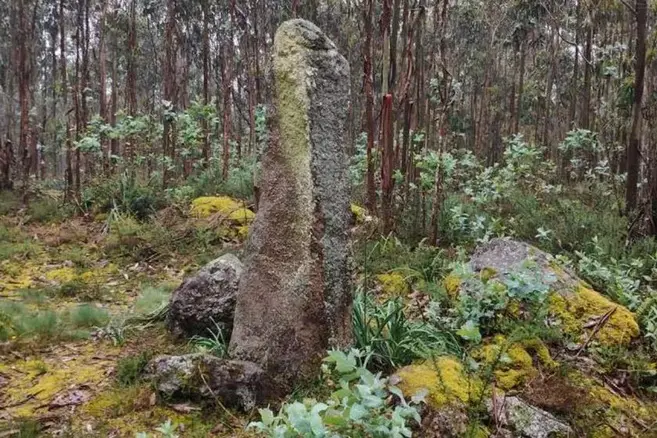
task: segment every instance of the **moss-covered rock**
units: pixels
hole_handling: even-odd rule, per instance
[[[596,327],[596,323],[589,329],[584,329],[582,325],[588,325],[589,322],[598,322],[602,325],[595,335],[595,339],[599,344],[607,346],[614,345],[627,345],[631,340],[639,335],[639,327],[633,313],[623,306],[615,303],[589,287],[582,282],[571,294],[554,293],[550,298],[550,310],[560,321],[565,332],[583,341],[593,334],[592,330]],[[606,322],[599,321],[608,312],[613,312]]]
[[[538,339],[533,339],[510,343],[504,336],[498,335],[493,340],[474,351],[473,357],[481,361],[492,368],[495,378],[496,387],[506,391],[521,387],[536,377],[540,373],[534,365],[534,356],[536,361],[548,369],[555,369],[559,365],[552,358],[548,349],[543,342]]]
[[[462,363],[456,358],[448,356],[437,357],[434,361],[429,361],[419,364],[410,365],[400,369],[395,375],[399,381],[398,385],[405,395],[410,397],[418,393],[426,391],[426,402],[434,408],[441,408],[447,405],[467,405],[472,401],[480,400],[483,394],[484,386],[481,380],[475,376],[467,373]]]
[[[528,244],[507,239],[495,239],[477,248],[469,263],[469,269],[484,283],[492,281],[503,283],[507,280],[513,280],[513,275],[519,273],[533,273],[550,288],[547,310],[551,318],[561,326],[563,332],[578,341],[584,343],[591,337],[592,342],[605,346],[626,345],[639,335],[639,327],[634,314],[625,307],[612,301],[594,290],[566,268],[558,266],[550,255]],[[468,284],[455,273],[445,277],[444,286],[449,296],[456,300],[461,293],[469,293]],[[524,311],[514,299],[509,299],[505,313],[510,316],[518,316]],[[524,313],[525,319],[531,319],[536,315]],[[601,320],[609,313],[607,321]]]

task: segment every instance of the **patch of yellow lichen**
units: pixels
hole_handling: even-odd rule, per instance
[[[219,196],[217,197],[200,197],[193,200],[191,211],[194,216],[201,218],[207,218],[215,214],[219,214],[236,223],[242,225],[249,224],[255,217],[255,213],[249,209],[244,207],[240,202],[232,198],[225,196]]]
[[[468,375],[462,363],[454,357],[444,356],[431,361],[404,367],[397,371],[396,375],[400,380],[399,387],[406,396],[410,397],[424,390],[427,391],[427,403],[435,408],[453,404],[467,404],[472,400],[477,400],[482,397],[483,383],[475,376]]]
[[[351,212],[354,218],[356,223],[359,224],[365,222],[365,221],[367,217],[367,211],[365,208],[353,203],[350,206],[350,208]]]
[[[446,291],[450,298],[454,299],[458,296],[461,284],[461,279],[457,276],[453,274],[450,274],[445,277],[443,281],[443,285]]]
[[[379,274],[375,277],[381,286],[383,295],[386,297],[402,297],[409,293],[409,286],[404,276],[397,272],[390,272],[392,273]]]
[[[595,337],[595,341],[602,345],[608,346],[613,345],[626,345],[639,334],[639,327],[633,314],[625,307],[610,300],[582,283],[577,287],[572,295],[566,297],[562,294],[554,293],[550,296],[549,303],[550,311],[560,319],[564,332],[585,340],[589,335],[591,331],[583,329],[583,325],[596,318],[601,318],[612,309],[617,308]]]
[[[9,261],[3,261],[0,267],[0,275],[2,278],[0,281],[0,290],[6,292],[29,288],[33,283],[32,277],[28,269],[25,269],[17,264]]]

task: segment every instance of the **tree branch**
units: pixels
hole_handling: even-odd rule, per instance
[[[631,13],[636,16],[636,10],[626,1],[628,0],[620,0],[621,3],[628,8]]]

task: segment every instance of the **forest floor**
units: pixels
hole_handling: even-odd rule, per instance
[[[166,258],[155,252],[138,262],[127,254],[141,244],[124,237],[118,245],[113,234],[107,232],[105,216],[71,218],[50,223],[37,222],[24,212],[0,217],[0,337],[5,341],[0,344],[0,436],[39,436],[44,432],[61,436],[133,436],[140,432],[151,432],[168,420],[178,425],[177,431],[186,436],[236,436],[249,419],[239,419],[226,412],[207,414],[194,405],[160,403],[149,386],[138,382],[139,374],[148,360],[155,355],[191,351],[193,346],[171,340],[162,323],[149,321],[148,315],[167,303],[169,294],[181,281],[186,272],[194,272],[213,250],[167,251]],[[129,318],[140,323],[130,325],[124,324]]]
[[[189,275],[224,252],[240,252],[252,214],[243,203],[226,197],[214,198],[218,205],[231,204],[231,214],[191,214],[196,204],[169,205],[143,220],[118,211],[74,216],[46,197],[23,210],[16,199],[0,198],[0,437],[64,436],[69,437],[247,437],[246,424],[259,419],[257,413],[243,414],[187,401],[164,401],[142,377],[147,362],[157,355],[204,351],[202,342],[174,340],[165,329],[162,316],[172,291]],[[580,437],[656,437],[657,403],[653,396],[657,364],[646,341],[608,346],[582,344],[574,352],[563,335],[556,337],[524,308],[507,305],[489,325],[490,329],[476,343],[464,326],[431,327],[426,318],[437,308],[439,320],[448,321],[456,312],[473,311],[487,312],[488,299],[525,288],[534,300],[542,285],[490,282],[483,274],[473,279],[488,296],[482,304],[471,302],[457,290],[467,279],[453,276],[456,258],[471,252],[423,245],[412,247],[393,237],[379,238],[367,212],[352,205],[356,222],[354,251],[359,287],[367,288],[373,300],[367,304],[369,313],[359,313],[357,297],[354,312],[356,338],[367,341],[382,360],[377,369],[403,376],[400,386],[413,391],[430,385],[427,404],[436,411],[423,412],[423,429],[413,436],[437,437],[433,428],[444,420],[444,402],[469,405],[453,419],[464,432],[448,436],[508,436],[497,434],[505,427],[486,411],[485,396],[504,388],[509,396],[517,396],[569,423]],[[611,316],[617,305],[586,289],[603,306],[577,316],[595,321]],[[412,350],[426,334],[426,346],[431,345],[434,368],[423,366],[423,351]],[[326,397],[327,386],[301,389],[293,397]],[[465,387],[483,388],[476,400]],[[359,315],[365,323],[356,324]]]

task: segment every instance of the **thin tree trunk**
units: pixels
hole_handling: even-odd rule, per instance
[[[374,105],[372,67],[372,36],[373,26],[372,22],[373,12],[373,0],[365,0],[363,7],[363,14],[365,37],[365,41],[363,47],[363,80],[365,96],[365,126],[367,134],[367,144],[366,157],[367,163],[366,186],[367,195],[366,200],[366,206],[373,214],[376,210],[376,191],[374,177],[373,151],[374,147],[374,122],[373,107]]]
[[[107,27],[106,23],[107,7],[107,0],[101,0],[101,13],[99,27],[99,114],[103,123],[108,123],[107,106],[106,84],[107,74],[106,33]],[[103,135],[101,139],[102,162],[103,170],[106,175],[109,173],[109,148],[107,138]]]
[[[639,159],[641,151],[642,119],[641,109],[643,98],[645,70],[646,46],[646,34],[647,4],[646,0],[636,0],[635,5],[637,25],[636,38],[636,54],[633,109],[632,114],[632,124],[627,151],[626,210],[628,214],[637,208],[637,186],[639,174]],[[655,211],[654,207],[657,202],[657,192],[654,182],[651,186],[651,200],[653,204],[653,212]],[[655,170],[655,163],[652,163],[653,170]]]

